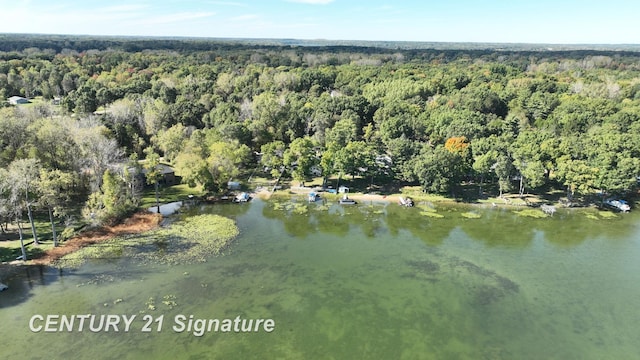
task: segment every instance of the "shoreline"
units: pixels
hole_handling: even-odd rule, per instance
[[[162,214],[143,210],[134,214],[118,225],[101,227],[84,231],[64,242],[60,246],[46,250],[40,257],[23,262],[18,260],[0,263],[0,272],[5,277],[9,276],[23,266],[38,265],[50,266],[57,260],[84,247],[105,241],[121,235],[143,233],[160,227],[164,218]],[[512,210],[528,208],[538,208],[547,202],[539,197],[530,195],[522,198],[515,194],[501,198],[488,198],[483,201],[468,202],[444,197],[438,197],[429,199],[419,195],[397,193],[386,195],[371,193],[347,193],[348,197],[360,204],[372,203],[395,204],[401,206],[400,197],[411,198],[414,202],[414,206],[418,206],[422,203],[432,203],[465,205],[471,207],[487,207]],[[272,192],[263,187],[251,193],[255,196],[268,202],[271,197],[302,197],[317,189],[312,187],[293,187]],[[557,202],[552,205],[558,208],[573,210],[595,209],[594,205],[566,206]],[[332,201],[338,201],[344,194],[336,194],[319,191],[320,196]],[[514,199],[521,203],[513,203]]]
[[[40,257],[28,260],[25,262],[18,260],[6,262],[0,264],[0,270],[4,276],[11,276],[12,272],[15,271],[23,266],[40,265],[50,266],[57,260],[84,247],[105,241],[121,235],[144,233],[159,227],[163,218],[161,215],[143,211],[134,214],[119,224],[112,226],[105,226],[80,232],[80,233],[56,247],[46,250]]]
[[[506,195],[501,198],[497,197],[488,197],[483,200],[469,201],[459,200],[437,195],[425,196],[413,194],[394,193],[386,195],[371,193],[347,193],[348,197],[359,202],[368,202],[391,203],[400,204],[400,198],[411,198],[416,205],[426,202],[431,203],[466,205],[470,207],[489,207],[503,209],[539,208],[543,205],[550,205],[560,209],[590,209],[597,208],[595,204],[581,205],[575,204],[571,206],[559,202],[547,201],[538,196],[530,195],[525,195],[523,198],[516,194],[512,194]],[[273,192],[263,189],[254,193],[257,197],[267,200],[274,196],[278,197],[293,196],[306,196],[316,189],[311,187],[292,187],[287,189],[283,189]],[[317,194],[327,199],[338,201],[344,194],[334,194],[321,191]]]
[[[122,223],[112,226],[105,226],[83,232],[65,242],[63,246],[60,246],[47,250],[43,256],[36,259],[30,260],[33,265],[51,265],[54,261],[83,247],[111,239],[118,236],[141,233],[149,231],[159,227],[163,218],[162,215],[152,213],[148,212],[139,212],[126,219]]]

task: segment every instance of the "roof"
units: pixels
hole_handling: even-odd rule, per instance
[[[158,167],[160,168],[162,176],[163,175],[171,174],[175,173],[174,169],[168,165],[163,164],[159,164]],[[147,169],[143,169],[141,173],[145,174],[149,171]]]
[[[30,101],[26,98],[19,96],[13,96],[8,98],[9,103],[15,104],[20,103],[26,103]]]

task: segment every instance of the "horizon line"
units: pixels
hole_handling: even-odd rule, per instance
[[[396,43],[409,44],[437,44],[441,45],[450,44],[483,45],[490,45],[494,46],[505,45],[512,46],[516,45],[527,46],[541,46],[548,47],[549,52],[555,47],[587,47],[591,46],[598,47],[637,47],[640,51],[640,43],[557,43],[535,42],[511,42],[489,41],[453,41],[431,40],[372,40],[350,39],[308,38],[285,38],[251,37],[225,37],[203,36],[167,35],[124,35],[104,34],[38,33],[0,32],[0,36],[27,36],[31,37],[35,36],[101,38],[108,38],[165,40],[169,39],[176,40],[206,40],[229,41],[253,41],[264,42],[271,41],[282,42],[286,41],[298,42],[349,43],[378,43],[392,44]]]

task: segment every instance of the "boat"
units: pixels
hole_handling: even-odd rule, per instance
[[[610,199],[604,202],[606,205],[618,210],[622,212],[629,212],[631,209],[630,205],[624,200],[620,200]]]
[[[2,283],[0,283],[0,291],[4,291],[4,290],[8,289],[8,286]]]
[[[357,203],[355,200],[351,199],[350,200],[346,194],[339,200],[340,205],[341,204],[346,205],[352,205]]]
[[[236,196],[234,201],[240,203],[244,202],[248,202],[251,198],[249,194],[245,192],[242,193]]]
[[[403,206],[409,207],[413,207],[414,205],[414,203],[412,199],[408,197],[406,198],[400,197],[399,200],[399,204]]]
[[[310,192],[308,196],[308,202],[310,203],[315,202],[320,199],[320,195],[314,192]]]

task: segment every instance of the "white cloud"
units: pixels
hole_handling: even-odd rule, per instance
[[[259,15],[253,14],[245,14],[247,15],[242,15],[230,18],[231,21],[245,21],[254,20],[259,18]]]
[[[215,15],[215,12],[182,12],[182,13],[162,15],[152,17],[143,19],[138,24],[145,25],[155,25],[162,24],[175,23],[198,19],[210,17]]]
[[[213,5],[231,6],[238,7],[248,7],[248,5],[244,3],[237,2],[217,1],[205,1],[205,3]]]
[[[335,0],[285,0],[289,2],[300,3],[317,5],[325,5],[330,3],[334,1]]]
[[[129,5],[117,5],[100,8],[95,11],[99,12],[129,12],[143,10],[149,8],[149,6],[140,4],[133,4]]]

